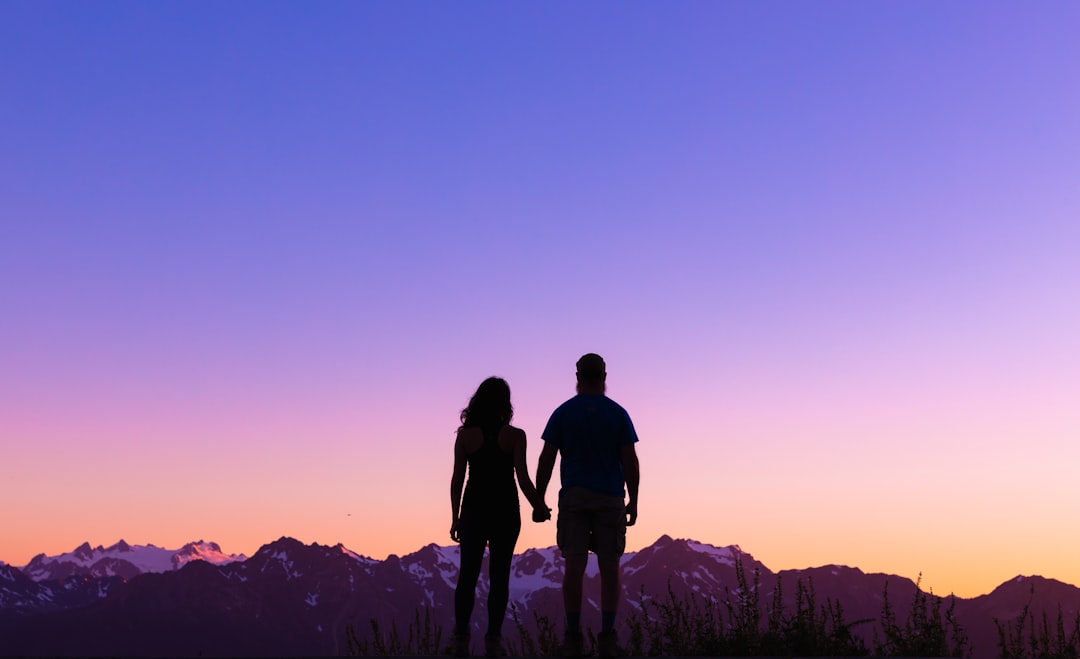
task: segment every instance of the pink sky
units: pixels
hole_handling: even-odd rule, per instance
[[[573,363],[583,352],[598,351],[609,361],[609,394],[629,410],[641,435],[642,514],[627,543],[634,550],[665,534],[721,545],[738,544],[774,570],[839,563],[916,578],[940,594],[975,596],[1018,574],[1039,574],[1080,585],[1074,469],[1080,462],[1080,186],[1080,86],[1075,75],[1077,7],[1055,4],[1038,13],[1011,5],[683,5],[663,11],[644,5],[561,6],[555,11],[484,5],[460,13],[433,5],[231,5],[209,12],[170,5],[83,7],[16,2],[0,8],[0,50],[10,102],[0,108],[0,198],[0,437],[4,466],[0,560],[22,566],[34,555],[123,540],[171,547],[202,538],[247,555],[280,535],[345,546],[376,558],[449,541],[448,489],[456,416],[483,377],[507,377],[534,468],[546,415],[573,392]],[[554,545],[554,525],[525,525],[518,548]]]

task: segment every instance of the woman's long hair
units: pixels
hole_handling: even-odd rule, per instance
[[[508,424],[513,416],[513,408],[511,401],[510,389],[507,382],[503,379],[498,377],[490,377],[482,382],[466,407],[460,413],[461,426],[459,430],[469,427],[480,427],[484,426]]]

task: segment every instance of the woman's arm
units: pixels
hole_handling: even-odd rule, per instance
[[[460,507],[466,473],[467,459],[460,431],[455,441],[454,454],[454,463],[450,487],[450,493],[452,509],[452,523],[450,531],[451,538],[455,543],[460,541],[458,525]]]
[[[533,508],[534,512],[533,521],[545,521],[551,517],[549,509],[535,487],[528,473],[526,458],[527,441],[525,432],[519,429],[514,443],[513,460],[518,482],[522,492]]]

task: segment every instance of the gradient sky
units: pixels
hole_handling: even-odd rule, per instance
[[[741,546],[774,570],[837,563],[917,577],[940,594],[977,595],[1018,574],[1039,574],[1079,585],[1080,342],[1080,7],[1077,3],[790,2],[658,3],[61,3],[0,1],[0,560],[22,566],[35,554],[124,540],[173,547],[201,538],[245,554],[282,535],[347,547],[377,558],[449,541],[449,483],[456,416],[483,377],[507,377],[534,469],[548,413],[573,393],[574,360],[587,351],[608,359],[610,396],[628,408],[639,430],[643,476],[639,525],[628,533],[630,550],[666,535]],[[525,525],[518,548],[554,545],[554,525]]]

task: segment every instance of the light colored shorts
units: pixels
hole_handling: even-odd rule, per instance
[[[626,537],[626,515],[624,499],[595,493],[583,487],[569,487],[560,492],[557,526],[557,543],[564,556],[582,556],[591,551],[601,557],[618,557],[624,553]]]

